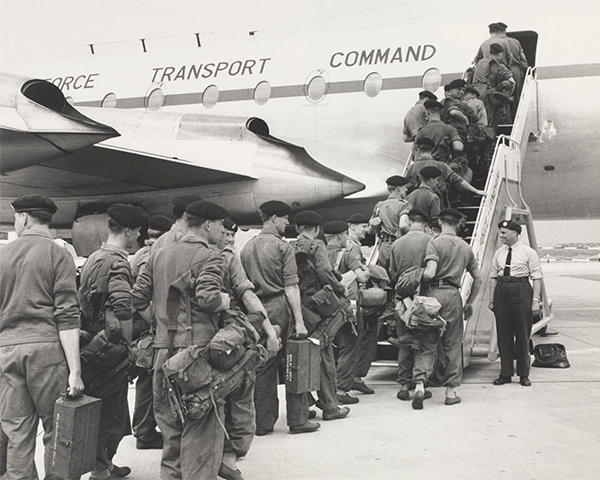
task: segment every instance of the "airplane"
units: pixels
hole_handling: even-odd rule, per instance
[[[52,226],[72,229],[74,245],[83,256],[98,247],[97,232],[108,204],[123,202],[142,204],[150,214],[170,213],[169,198],[191,192],[224,205],[240,224],[258,223],[257,208],[265,199],[280,198],[297,209],[318,209],[327,219],[344,218],[351,212],[368,212],[385,194],[385,178],[403,171],[413,146],[402,141],[402,119],[423,88],[441,95],[440,87],[463,74],[486,35],[486,25],[473,25],[469,11],[452,17],[452,28],[439,28],[440,12],[430,12],[409,22],[395,23],[393,17],[364,29],[332,35],[261,39],[261,34],[249,35],[247,41],[203,46],[190,34],[190,48],[170,51],[145,51],[144,41],[138,54],[99,56],[92,54],[82,61],[10,66],[0,80],[2,162],[0,223],[13,223],[8,200],[33,191],[50,195],[60,207]],[[538,127],[530,139],[522,173],[524,194],[536,218],[600,218],[598,191],[600,171],[594,164],[600,141],[593,128],[600,108],[596,86],[600,63],[593,49],[582,48],[583,40],[593,46],[599,35],[593,16],[577,11],[577,23],[566,25],[557,33],[555,19],[566,15],[563,4],[544,5],[544,15],[518,15],[518,24],[511,21],[508,9],[477,5],[479,19],[487,10],[490,23],[500,16],[510,25],[509,33],[522,42],[529,62],[537,70]],[[79,125],[63,129],[64,138],[77,138],[83,144],[27,155],[48,131],[38,126],[36,109]],[[43,103],[46,97],[58,98],[57,89],[64,96],[55,109]],[[17,126],[15,110],[24,121]],[[82,115],[76,119],[71,106]]]

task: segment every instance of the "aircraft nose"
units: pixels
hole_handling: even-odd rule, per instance
[[[364,184],[349,177],[344,176],[342,180],[342,188],[343,196],[345,197],[354,193],[356,193],[365,189],[365,184]]]

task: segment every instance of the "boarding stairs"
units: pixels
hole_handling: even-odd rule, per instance
[[[537,243],[533,226],[532,213],[522,196],[521,172],[529,140],[537,141],[538,123],[536,68],[529,68],[526,75],[517,111],[513,125],[500,127],[485,186],[487,196],[482,198],[479,205],[458,208],[467,218],[465,240],[469,242],[479,263],[483,282],[480,293],[474,304],[473,317],[464,323],[463,364],[467,366],[472,356],[487,356],[491,362],[498,358],[497,339],[493,313],[488,309],[491,262],[493,254],[501,245],[498,234],[498,223],[503,220],[514,219],[524,227],[521,240],[537,251]],[[551,303],[547,296],[544,283],[542,283],[541,299],[543,303],[541,318],[533,325],[532,333],[536,333],[546,327],[552,318]],[[471,275],[465,274],[462,282],[461,295],[465,303],[471,289],[472,281]],[[408,160],[407,169],[412,160]]]

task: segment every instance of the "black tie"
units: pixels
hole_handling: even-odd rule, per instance
[[[508,253],[506,257],[505,265],[504,270],[504,276],[510,276],[510,270],[512,255],[512,247],[509,247],[508,249]]]

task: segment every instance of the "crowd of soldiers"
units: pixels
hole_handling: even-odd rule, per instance
[[[128,375],[117,376],[103,393],[93,480],[114,480],[127,476],[132,470],[112,463],[122,438],[133,431],[138,449],[162,449],[161,479],[242,479],[235,461],[247,454],[254,437],[272,433],[279,415],[278,376],[289,340],[312,336],[320,347],[320,384],[316,394],[285,392],[286,419],[290,434],[312,433],[320,428],[313,405],[321,410],[324,422],[346,418],[360,398],[350,393],[375,394],[364,380],[376,355],[378,337],[383,318],[395,325],[397,336],[391,339],[399,348],[399,400],[409,400],[414,389],[412,408],[419,410],[432,393],[424,388],[434,379],[445,388],[445,405],[461,403],[455,389],[461,384],[463,320],[470,318],[482,281],[472,249],[458,234],[465,217],[454,208],[457,190],[486,195],[469,183],[469,161],[460,157],[472,125],[492,126],[496,117],[491,73],[502,79],[504,60],[512,70],[514,54],[502,24],[491,24],[492,41],[483,44],[474,79],[486,67],[486,81],[474,80],[472,90],[461,81],[450,82],[443,105],[427,90],[405,119],[405,141],[415,141],[415,161],[404,175],[387,178],[389,197],[376,205],[371,217],[357,213],[344,220],[326,223],[314,210],[297,213],[294,220],[298,236],[292,243],[283,239],[293,209],[281,201],[271,200],[258,207],[263,229],[237,253],[234,245],[237,228],[224,208],[190,194],[173,199],[173,220],[160,214],[150,217],[141,207],[117,203],[107,209],[108,239],[86,260],[78,280],[72,256],[52,240],[49,226],[57,207],[51,199],[34,193],[13,201],[18,239],[0,250],[1,320],[0,327],[0,473],[3,479],[37,479],[34,452],[38,421],[43,420],[46,476],[50,480],[52,417],[55,402],[65,391],[69,397],[94,393],[101,380],[121,365],[136,365],[136,397],[132,423],[127,402]],[[535,252],[518,241],[521,225],[507,220],[499,225],[503,247],[494,255],[490,307],[497,317],[502,369],[496,385],[509,383],[513,374],[513,336],[517,337],[517,373],[523,386],[530,386],[528,340],[532,314],[539,310],[541,273]],[[414,331],[393,313],[411,281],[415,293],[438,300],[445,327]],[[235,382],[223,397],[214,398],[211,375]],[[374,254],[367,262],[360,245],[369,232],[377,236]],[[466,271],[474,280],[464,305],[459,288]],[[130,260],[128,252],[135,247],[142,227],[147,227],[148,239]],[[208,367],[208,381],[187,392],[180,384],[199,380]],[[185,356],[190,360],[172,378],[167,367]],[[256,353],[253,367],[236,368],[247,351]],[[140,369],[140,351],[150,347],[150,368]],[[315,307],[317,297],[337,306],[328,314]],[[203,403],[195,393],[201,387],[210,393]],[[512,92],[517,74],[509,74]]]

